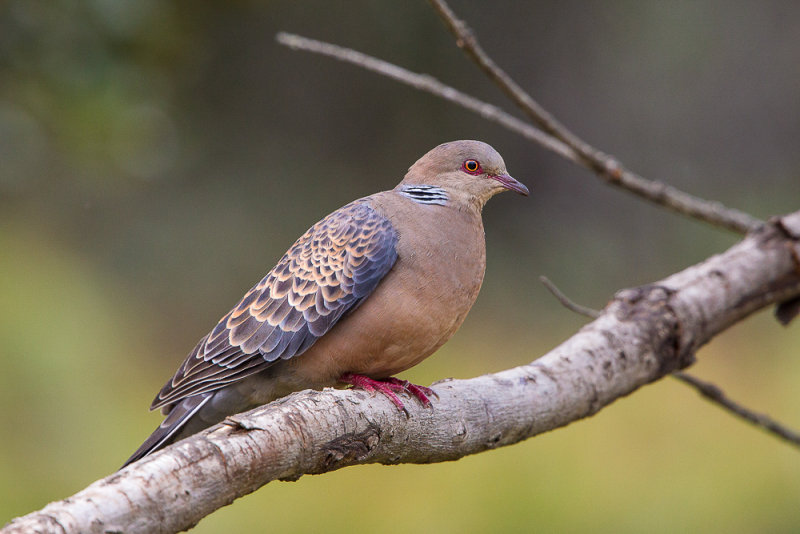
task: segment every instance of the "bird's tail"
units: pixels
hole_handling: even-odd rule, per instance
[[[197,412],[210,400],[214,393],[209,391],[208,393],[194,395],[183,400],[173,407],[171,411],[160,425],[144,442],[122,466],[122,468],[171,443],[173,439],[176,435]]]

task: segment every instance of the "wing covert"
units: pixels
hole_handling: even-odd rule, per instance
[[[342,316],[354,308],[374,290],[396,261],[397,233],[388,220],[373,209],[366,200],[362,199],[345,206],[318,222],[296,241],[273,269],[241,299],[197,345],[154,400],[150,409],[171,405],[186,397],[217,389],[265,369],[279,359],[288,359],[302,354],[319,338],[331,329]]]

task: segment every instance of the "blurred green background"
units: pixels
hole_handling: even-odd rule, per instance
[[[582,304],[601,308],[616,289],[654,281],[732,245],[737,237],[677,216],[600,185],[590,174],[463,110],[353,67],[280,47],[273,41],[276,31],[290,31],[360,49],[512,108],[459,50],[425,1],[194,2],[9,0],[0,5],[0,422],[0,523],[67,496],[115,470],[161,420],[146,407],[189,350],[309,225],[352,199],[394,186],[414,159],[441,142],[462,138],[485,139],[504,155],[510,172],[534,189],[529,199],[503,194],[485,208],[489,263],[483,292],[461,331],[437,355],[404,375],[423,384],[449,376],[469,377],[529,362],[566,338],[585,321],[562,308],[536,280],[543,273]],[[701,401],[693,391],[669,378],[643,389],[591,418],[521,444],[450,463],[424,466],[356,467],[291,483],[275,482],[200,522],[196,532],[299,531],[349,532],[356,526],[388,532],[590,531],[599,532],[796,532],[800,526],[800,458],[796,451]],[[453,0],[453,7],[473,26],[488,52],[538,100],[578,134],[647,176],[765,217],[798,209],[800,188],[800,3],[788,1],[701,1],[530,2]],[[799,426],[800,332],[796,324],[784,330],[764,312],[725,333],[701,352],[694,371],[752,407]]]

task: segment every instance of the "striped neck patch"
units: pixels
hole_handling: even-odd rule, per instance
[[[400,194],[420,204],[446,205],[448,198],[447,192],[443,189],[439,187],[430,185],[406,185],[399,189]]]

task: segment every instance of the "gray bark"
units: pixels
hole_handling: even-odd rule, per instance
[[[321,473],[360,463],[425,463],[446,461],[517,442],[592,415],[615,400],[692,363],[697,349],[734,323],[764,307],[800,297],[800,211],[764,226],[725,252],[654,284],[618,292],[599,317],[551,352],[529,364],[468,380],[447,380],[433,385],[439,397],[430,410],[409,399],[409,417],[402,414],[384,397],[351,390],[305,391],[232,418],[224,423],[174,445],[101,480],[69,498],[12,521],[1,533],[60,532],[174,532],[187,529],[215,510],[275,479],[296,479],[304,474]]]

